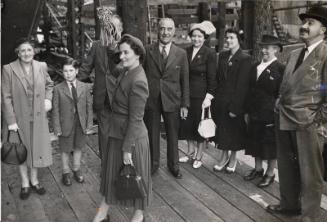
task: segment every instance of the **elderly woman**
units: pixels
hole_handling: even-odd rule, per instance
[[[198,168],[202,166],[202,152],[205,145],[205,138],[201,137],[198,132],[198,128],[201,118],[202,109],[205,108],[210,107],[213,97],[216,85],[215,76],[216,78],[216,56],[215,51],[204,45],[204,43],[208,36],[216,30],[210,21],[205,21],[191,26],[189,35],[193,44],[186,49],[189,63],[189,75],[190,97],[190,106],[188,115],[186,119],[181,121],[181,123],[179,139],[187,139],[188,149],[187,154],[179,159],[179,162],[187,162],[192,159],[194,160],[193,164],[193,168]]]
[[[28,198],[32,188],[38,195],[42,195],[47,191],[40,184],[37,176],[38,168],[46,167],[52,164],[52,157],[48,123],[46,116],[47,111],[51,110],[51,106],[53,83],[48,75],[46,63],[34,60],[35,51],[33,42],[26,38],[18,40],[15,51],[19,59],[11,63],[4,66],[2,74],[2,98],[3,128],[4,136],[11,131],[15,131],[19,133],[23,144],[26,146],[28,152],[27,159],[24,163],[19,166],[19,170],[22,182],[22,186],[20,194],[20,198],[24,200]],[[28,168],[30,168],[30,177],[28,174]]]
[[[109,100],[111,105],[109,137],[108,149],[103,150],[100,191],[103,196],[102,202],[93,222],[105,221],[109,221],[107,214],[110,205],[131,206],[135,208],[134,214],[131,220],[133,222],[145,221],[143,211],[149,204],[151,197],[152,189],[150,163],[150,154],[147,130],[143,121],[144,112],[146,101],[148,97],[148,85],[145,73],[141,64],[145,54],[145,50],[141,41],[137,38],[127,34],[122,37],[119,46],[121,64],[127,71],[121,74],[117,77],[116,85],[111,86],[114,88],[113,93],[109,95]],[[136,170],[144,180],[146,195],[144,198],[122,201],[116,200],[114,182],[118,175],[122,164],[131,164],[135,166]]]
[[[219,54],[217,78],[218,83],[216,93],[214,104],[215,109],[213,117],[217,127],[216,135],[214,139],[219,150],[221,150],[221,155],[218,164],[214,166],[214,171],[220,171],[226,167],[226,173],[232,173],[235,171],[237,163],[237,151],[245,148],[246,140],[246,124],[244,119],[245,109],[245,100],[249,90],[250,82],[251,59],[249,55],[245,54],[242,50],[240,46],[241,41],[239,31],[233,28],[225,30],[225,41],[229,51],[224,51]]]

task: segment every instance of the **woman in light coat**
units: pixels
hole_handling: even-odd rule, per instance
[[[22,184],[20,195],[20,199],[27,199],[32,189],[41,196],[47,191],[40,184],[37,176],[38,168],[42,167],[46,167],[52,164],[52,157],[48,121],[45,114],[51,109],[51,105],[53,84],[49,76],[46,63],[34,60],[35,51],[33,42],[26,38],[18,40],[16,50],[18,59],[3,67],[2,76],[2,87],[1,91],[2,95],[3,133],[5,139],[9,131],[18,131],[23,143],[26,147],[28,152],[27,159],[19,168]],[[28,174],[28,168],[30,168],[30,177]]]

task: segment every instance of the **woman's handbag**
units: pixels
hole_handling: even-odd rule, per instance
[[[198,131],[200,135],[204,138],[208,138],[216,136],[215,135],[216,129],[216,125],[213,120],[211,114],[211,110],[209,105],[208,110],[208,117],[205,118],[205,109],[207,108],[202,108],[202,111],[201,120],[198,127]]]
[[[117,199],[120,200],[128,200],[133,199],[144,198],[146,195],[145,186],[143,178],[139,175],[138,175],[134,166],[130,165],[123,165],[120,170],[120,172],[115,182],[115,194]]]
[[[7,141],[3,143],[1,150],[1,158],[2,162],[7,163],[5,164],[19,165],[25,162],[27,157],[27,150],[25,146],[22,142],[19,132],[17,132],[19,140],[18,142],[10,142],[10,136],[13,131],[9,131],[7,137]]]

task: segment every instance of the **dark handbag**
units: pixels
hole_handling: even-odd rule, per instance
[[[19,142],[10,142],[10,136],[13,131],[9,131],[7,137],[7,141],[3,143],[1,150],[1,161],[7,164],[18,165],[19,165],[25,162],[27,157],[27,150],[25,146],[22,142],[19,132],[17,132],[19,140]]]
[[[120,200],[126,200],[142,198],[146,197],[145,186],[143,178],[139,175],[138,175],[134,166],[130,165],[123,165],[120,170],[120,172],[115,182],[115,194],[117,199]]]

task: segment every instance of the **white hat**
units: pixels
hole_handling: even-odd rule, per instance
[[[193,30],[198,29],[202,31],[207,35],[210,35],[216,31],[216,29],[212,23],[213,22],[208,21],[204,21],[200,23],[198,23],[191,25],[190,30],[190,34]]]

